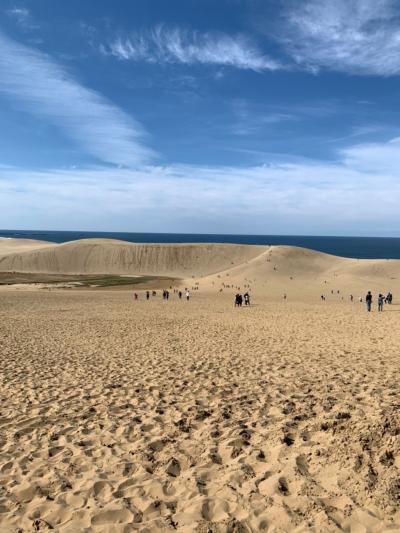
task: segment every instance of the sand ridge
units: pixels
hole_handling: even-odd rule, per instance
[[[105,239],[87,239],[60,244],[43,243],[32,241],[23,246],[15,240],[0,241],[0,272],[28,272],[32,273],[145,275],[168,276],[184,279],[184,286],[200,283],[203,289],[213,292],[221,289],[245,286],[254,292],[279,298],[285,293],[290,293],[294,298],[303,299],[309,297],[314,300],[320,294],[331,294],[341,288],[347,299],[350,293],[356,297],[363,294],[369,283],[371,290],[387,293],[400,289],[400,260],[363,260],[344,258],[301,248],[288,246],[263,246],[220,244],[137,244]]]
[[[34,249],[3,256],[0,243],[0,271],[7,271],[55,273],[64,273],[87,274],[95,273],[102,274],[140,274],[188,277],[188,275],[202,276],[220,271],[254,257],[263,251],[266,247],[241,245],[219,244],[137,244],[107,239],[83,239],[60,244],[54,244],[45,249]]]

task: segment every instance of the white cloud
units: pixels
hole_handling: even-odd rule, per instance
[[[32,16],[31,12],[28,8],[21,6],[16,6],[7,10],[5,13],[23,30],[28,31],[38,29],[39,26]]]
[[[45,54],[13,41],[0,32],[0,92],[9,97],[14,105],[55,125],[87,152],[102,161],[132,166],[145,161],[153,154],[142,145],[141,138],[143,132],[141,126],[128,115],[94,91],[84,87],[65,70]]]
[[[342,151],[344,163],[349,167],[365,172],[372,173],[391,173],[396,176],[400,167],[400,138],[395,138],[386,143],[363,143],[352,146]]]
[[[277,62],[265,55],[244,36],[232,36],[221,33],[207,33],[189,32],[178,28],[170,29],[160,25],[147,32],[133,34],[125,39],[119,38],[106,47],[102,47],[103,52],[114,56],[122,60],[143,61],[150,63],[177,63],[190,65],[195,64],[203,64],[235,67],[241,69],[246,69],[255,71],[276,70],[283,67]]]
[[[57,220],[69,220],[68,214],[74,212],[74,229],[130,230],[134,231],[262,233],[361,234],[393,233],[399,222],[398,205],[400,186],[396,169],[387,167],[378,172],[369,172],[366,160],[364,166],[343,160],[333,164],[318,162],[266,165],[242,168],[236,167],[204,167],[191,165],[153,166],[137,170],[122,169],[111,171],[105,168],[37,171],[26,171],[19,169],[0,169],[0,227],[56,228]]]
[[[31,16],[30,12],[27,8],[23,7],[15,7],[8,10],[7,13],[9,16],[17,20],[18,23],[24,23],[28,22],[31,18]]]
[[[231,131],[234,135],[245,136],[256,134],[266,127],[270,128],[274,125],[284,122],[296,120],[296,116],[292,113],[284,112],[275,106],[271,106],[255,105],[242,98],[241,99],[232,100],[232,113],[235,119]]]
[[[396,75],[400,73],[400,30],[399,21],[400,13],[398,1],[392,0],[305,0],[291,4],[291,8],[286,11],[287,24],[282,39],[290,53],[297,63],[312,70],[323,68],[363,75]]]

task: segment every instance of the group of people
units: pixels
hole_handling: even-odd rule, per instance
[[[387,292],[389,293],[385,296],[383,294],[379,293],[377,301],[378,305],[378,312],[382,312],[383,310],[384,303],[391,305],[393,300],[393,296],[391,292]],[[365,300],[367,308],[367,311],[369,312],[371,311],[373,299],[371,291],[368,291]],[[359,300],[362,301],[362,299]]]
[[[170,294],[169,290],[163,289],[162,294],[163,299],[165,300],[169,300]],[[188,302],[190,299],[190,292],[187,287],[186,289],[185,287],[185,297]],[[179,291],[174,289],[174,293],[178,294],[179,299],[182,299],[183,295],[183,293],[180,289]],[[150,300],[150,291],[146,289],[145,296],[146,300]],[[134,299],[137,300],[139,299],[139,295],[135,291],[134,295]],[[152,296],[156,296],[157,295],[156,291],[152,290]]]
[[[234,305],[236,307],[241,307],[244,301],[245,306],[249,306],[250,304],[250,296],[248,292],[247,292],[243,295],[242,295],[239,293],[238,292],[235,296]]]

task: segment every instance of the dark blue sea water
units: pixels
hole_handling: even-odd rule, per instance
[[[69,231],[43,231],[11,230],[0,230],[0,237],[25,238],[49,241],[59,243],[88,238],[107,238],[139,243],[227,243],[243,244],[274,245],[282,244],[302,247],[324,252],[339,256],[357,258],[381,258],[386,259],[393,258],[400,259],[400,238],[368,237],[342,237],[271,235],[234,235],[200,234],[147,233],[103,232]]]

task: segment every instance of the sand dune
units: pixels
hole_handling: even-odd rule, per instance
[[[226,244],[139,244],[107,239],[86,239],[57,244],[42,241],[15,239],[0,240],[0,271],[89,274],[147,274],[181,276],[186,276],[190,273],[195,276],[204,276],[224,271],[230,271],[234,274],[243,275],[263,267],[274,267],[281,275],[314,276],[335,271],[348,272],[365,276],[400,274],[400,260],[363,260],[344,258],[293,246],[265,246]]]
[[[10,254],[25,252],[29,252],[47,247],[48,248],[54,246],[54,244],[49,242],[37,240],[27,239],[0,238],[0,257]]]
[[[372,533],[400,530],[400,421],[398,408],[400,348],[399,325],[400,261],[346,259],[304,249],[284,246],[188,245],[140,245],[116,241],[88,240],[57,245],[37,242],[0,242],[0,271],[171,275],[197,287],[188,303],[172,291],[170,301],[163,300],[159,292],[147,302],[141,290],[136,301],[131,291],[73,290],[8,287],[0,295],[0,533],[21,531],[98,532],[161,532],[175,530],[184,533],[333,532]],[[356,297],[351,304],[349,294],[364,295],[366,290],[394,292],[395,302],[381,313],[367,313]],[[252,306],[234,309],[232,298],[238,287],[251,291]]]
[[[281,298],[284,293],[294,299],[313,300],[322,294],[348,298],[350,294],[357,297],[369,289],[380,292],[397,291],[400,287],[400,260],[363,260],[344,258],[302,248],[287,246],[262,246],[219,244],[135,244],[122,241],[102,239],[87,239],[60,244],[45,243],[37,241],[25,241],[21,243],[16,240],[0,241],[0,272],[12,272],[54,274],[105,274],[169,276],[182,279],[185,285],[199,285],[203,290],[216,291],[231,291],[245,288],[259,295],[268,295],[274,298]]]
[[[239,245],[217,244],[134,244],[122,241],[103,239],[85,239],[21,252],[9,253],[3,256],[0,242],[0,271],[57,273],[94,274],[142,274],[185,277],[192,276],[202,276],[232,267],[255,257],[264,251],[266,247]]]

